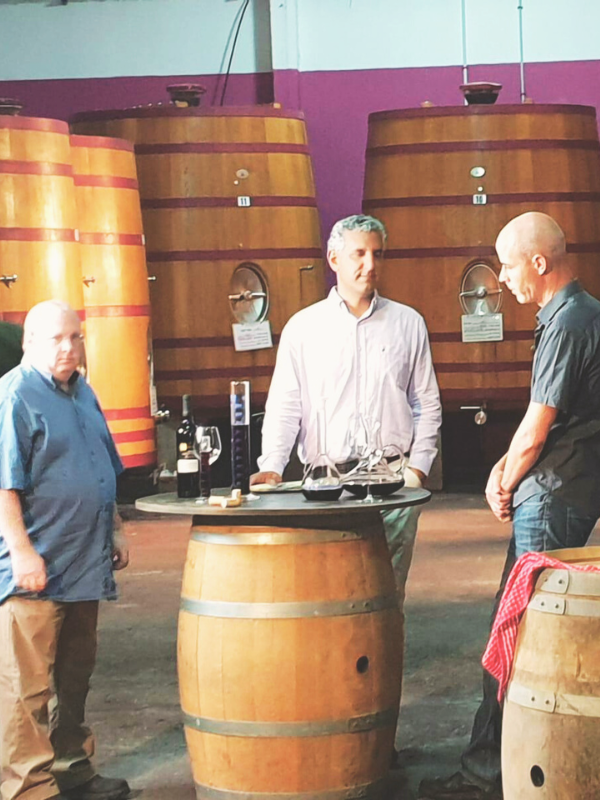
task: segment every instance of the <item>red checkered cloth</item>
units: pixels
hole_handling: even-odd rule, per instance
[[[519,624],[533,593],[537,577],[542,570],[547,568],[566,569],[589,572],[600,572],[600,567],[589,565],[576,565],[563,562],[542,553],[530,552],[522,555],[517,561],[510,574],[504,590],[486,649],[482,658],[482,664],[489,673],[499,681],[498,701],[501,702],[505,693],[511,672]]]

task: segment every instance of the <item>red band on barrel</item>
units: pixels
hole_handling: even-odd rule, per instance
[[[487,205],[495,204],[518,203],[567,202],[600,202],[600,192],[529,192],[523,193],[487,194]],[[440,196],[398,197],[365,199],[363,203],[363,209],[407,207],[473,205],[473,195],[461,195],[459,196]]]
[[[174,198],[143,199],[141,203],[142,209],[169,209],[192,208],[227,207],[238,207],[237,197],[178,197]],[[312,197],[282,196],[251,196],[251,207],[317,207],[316,198]]]
[[[271,142],[260,142],[250,143],[228,142],[194,143],[183,142],[179,143],[149,144],[135,144],[135,155],[195,154],[236,153],[280,153],[309,155],[309,149],[307,145],[303,144]]]
[[[154,440],[155,434],[154,428],[150,428],[139,431],[135,431],[112,433],[113,440],[118,444],[123,443],[142,441]]]
[[[146,453],[121,456],[121,460],[125,468],[130,468],[146,466],[155,466],[157,459],[157,454],[155,450],[153,450]]]
[[[461,332],[456,331],[454,332],[430,332],[429,337],[431,343],[440,343],[463,342]],[[533,330],[504,330],[503,341],[530,341],[534,339]]]
[[[139,234],[109,233],[104,233],[80,232],[79,237],[80,244],[91,245],[113,245],[136,246],[144,246],[145,242],[143,235]]]
[[[76,243],[76,239],[75,230],[71,229],[28,228],[16,227],[5,227],[0,229],[0,241],[48,242],[61,242]]]
[[[490,116],[521,115],[529,116],[540,115],[565,114],[596,117],[596,107],[582,105],[536,104],[503,104],[495,106],[480,105],[407,109],[403,109],[374,112],[369,115],[369,122],[381,120],[426,118],[430,119],[442,117],[468,116]]]
[[[243,380],[249,377],[271,376],[274,366],[246,366],[244,367],[220,368],[210,368],[194,370],[162,370],[155,371],[155,378],[158,380],[186,380],[220,378],[234,378],[238,373],[241,377],[238,380]]]
[[[113,306],[86,306],[86,312],[87,318],[108,317],[141,317],[150,315],[150,306],[146,305],[115,305]]]
[[[65,122],[53,119],[37,118],[33,118],[17,116],[3,116],[0,121],[0,130],[9,128],[11,129],[39,131],[69,135],[69,125]]]
[[[109,149],[116,150],[120,150],[130,152],[134,152],[134,147],[131,142],[118,138],[99,136],[93,136],[73,134],[70,138],[72,147]]]
[[[209,261],[230,260],[237,261],[275,259],[290,259],[295,258],[318,259],[323,257],[322,251],[318,248],[281,248],[277,249],[212,250],[153,251],[147,253],[147,262],[187,261]]]
[[[3,311],[2,316],[4,321],[9,322],[16,324],[22,325],[28,312],[26,311]],[[86,310],[76,309],[76,313],[81,321],[85,321],[86,317]]]
[[[73,123],[92,121],[138,118],[181,117],[246,117],[276,118],[304,120],[304,113],[297,111],[291,111],[266,105],[262,106],[200,107],[188,107],[182,108],[169,105],[149,105],[149,106],[124,109],[101,110],[88,112],[78,112],[69,119]]]
[[[107,421],[138,419],[147,419],[151,418],[151,414],[149,405],[144,407],[136,407],[120,409],[103,409],[103,413]]]
[[[137,180],[130,178],[114,176],[93,175],[81,174],[75,174],[74,179],[75,185],[79,187],[91,187],[108,188],[129,189],[137,191],[139,187]]]
[[[5,174],[32,175],[72,177],[73,171],[71,164],[50,162],[6,160],[0,161],[0,173]]]
[[[489,372],[493,373],[500,372],[527,372],[531,371],[532,365],[532,361],[512,362],[498,362],[494,361],[486,362],[440,363],[436,361],[435,366],[436,373],[484,373]]]
[[[233,343],[233,337],[207,337],[183,338],[158,338],[153,340],[153,345],[154,349],[181,349],[192,348],[231,347]],[[274,344],[278,343],[280,339],[280,334],[273,334],[272,339]]]
[[[475,140],[440,142],[422,142],[376,146],[368,148],[366,152],[367,157],[391,156],[396,155],[430,153],[443,153],[481,151],[498,151],[564,149],[599,150],[600,146],[598,139],[514,139],[501,141]]]

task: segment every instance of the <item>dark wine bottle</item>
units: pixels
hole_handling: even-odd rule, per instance
[[[182,419],[176,433],[177,457],[177,495],[181,498],[196,498],[200,495],[199,478],[199,462],[194,450],[196,427],[191,408],[191,395],[182,395]]]

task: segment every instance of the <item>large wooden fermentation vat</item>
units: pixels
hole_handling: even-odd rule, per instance
[[[125,467],[149,466],[156,462],[155,435],[150,403],[149,328],[150,306],[141,213],[133,146],[126,141],[105,137],[71,136],[72,155],[80,234],[81,266],[83,278],[86,321],[86,354],[88,379],[97,394]]]
[[[600,296],[600,152],[594,107],[526,104],[522,105],[447,107],[380,112],[370,115],[364,195],[364,209],[385,221],[389,232],[388,253],[380,287],[383,294],[414,306],[424,315],[430,331],[433,355],[445,409],[456,408],[459,404],[487,402],[490,407],[522,407],[528,400],[535,308],[519,305],[507,289],[503,292],[504,342],[468,343],[461,342],[461,308],[458,296],[463,273],[476,260],[500,270],[493,246],[498,232],[511,218],[531,209],[551,214],[564,229],[575,270],[590,293]],[[486,204],[475,205],[473,195],[486,195]],[[473,167],[486,169],[482,177],[470,175]]]
[[[573,266],[588,291],[600,297],[600,152],[594,107],[526,104],[492,106],[440,107],[378,112],[370,115],[363,205],[365,211],[383,219],[389,231],[386,265],[379,285],[383,294],[412,306],[423,314],[428,326],[444,410],[443,447],[445,482],[476,483],[484,479],[495,460],[503,453],[528,401],[536,307],[519,305],[507,289],[501,294],[504,338],[502,342],[462,342],[460,291],[467,274],[486,274],[493,285],[500,269],[493,245],[500,230],[512,217],[533,209],[553,215],[565,232]],[[487,406],[488,425],[474,426],[473,411],[459,411],[460,407]]]
[[[71,127],[78,132],[122,137],[135,143],[149,270],[157,278],[151,289],[151,297],[157,392],[159,401],[177,409],[182,393],[194,394],[196,407],[207,409],[227,406],[230,379],[251,379],[255,403],[265,400],[275,359],[275,348],[236,353],[232,337],[233,308],[231,280],[235,270],[244,263],[254,264],[265,278],[270,295],[269,317],[275,341],[287,319],[297,310],[321,298],[324,292],[323,266],[313,178],[303,115],[271,107],[227,108],[156,106],[116,111],[77,114]]]
[[[508,800],[596,800],[600,795],[600,766],[598,755],[600,744],[600,573],[546,568],[536,583],[536,590],[520,623],[515,658],[503,714],[502,747],[503,797]],[[569,564],[590,564],[600,567],[600,548],[589,548],[555,551],[547,554]]]
[[[0,116],[0,281],[0,311],[5,321],[22,323],[29,308],[41,301],[53,298],[66,301],[83,316],[83,297],[77,235],[77,217],[68,126],[61,121],[15,116]]]
[[[283,509],[279,521],[265,517],[265,524],[233,525],[195,518],[184,572],[178,640],[178,671],[186,737],[198,798],[255,797],[293,797],[317,800],[387,797],[383,786],[392,754],[399,700],[402,665],[403,629],[387,547],[379,519],[357,513],[354,519],[342,510],[335,518],[306,517],[307,529]]]

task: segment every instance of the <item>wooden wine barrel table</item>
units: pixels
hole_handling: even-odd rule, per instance
[[[591,565],[600,568],[600,546],[550,551],[546,554],[565,563],[565,569],[543,569],[536,583],[535,591],[521,620],[510,682],[504,706],[502,733],[502,781],[505,800],[594,800],[600,796],[600,767],[598,756],[600,743],[600,573],[569,570],[568,565]]]
[[[297,800],[343,800],[384,798],[397,720],[402,672],[403,628],[380,511],[427,503],[429,491],[407,488],[370,506],[352,498],[312,504],[300,494],[267,494],[236,508],[216,509],[168,494],[137,500],[136,507],[142,511],[193,515],[192,531],[183,578],[178,637],[178,674],[186,738],[198,798],[221,800],[242,797],[270,800],[283,796]]]

